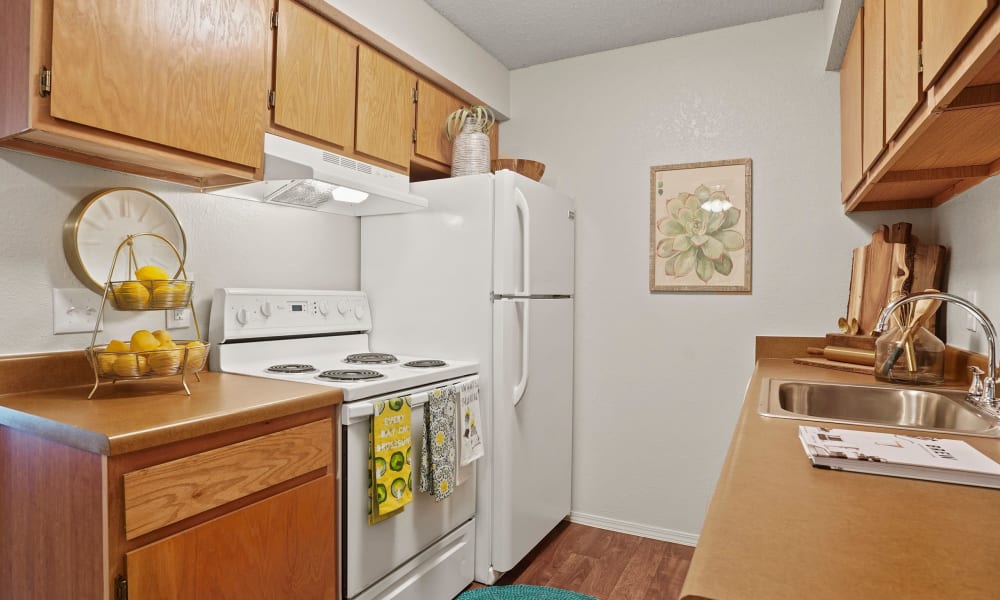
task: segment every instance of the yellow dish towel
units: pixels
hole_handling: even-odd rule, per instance
[[[409,396],[373,402],[374,411],[369,435],[371,440],[370,451],[370,478],[369,495],[370,501],[369,524],[375,524],[392,516],[412,500],[411,458],[411,410]]]

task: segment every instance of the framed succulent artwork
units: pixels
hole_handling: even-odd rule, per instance
[[[682,292],[751,293],[752,160],[748,158],[731,160],[673,165],[654,166],[650,168],[650,252],[649,287],[651,292]]]

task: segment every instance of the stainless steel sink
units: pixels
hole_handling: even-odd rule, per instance
[[[943,432],[992,437],[1000,437],[1000,427],[997,420],[964,401],[964,392],[951,391],[806,382],[764,378],[758,412],[764,416],[860,425],[873,425],[936,432]]]

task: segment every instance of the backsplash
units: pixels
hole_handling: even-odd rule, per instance
[[[4,248],[0,266],[0,305],[5,309],[0,317],[0,355],[80,349],[89,345],[91,333],[52,334],[52,288],[83,288],[67,265],[62,246],[62,228],[68,214],[81,199],[102,188],[125,186],[142,188],[162,198],[174,211],[185,230],[189,247],[186,268],[195,280],[195,306],[203,336],[207,336],[211,293],[216,287],[263,287],[357,289],[359,284],[359,223],[357,218],[269,205],[197,193],[186,187],[52,159],[0,150],[0,239]],[[158,329],[164,326],[164,313],[121,313],[109,308],[105,312],[105,329],[98,342],[127,335],[136,328]],[[177,330],[177,337],[194,337],[193,331]]]

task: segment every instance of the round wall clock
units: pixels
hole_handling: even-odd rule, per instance
[[[131,234],[154,233],[163,237],[176,247],[182,261],[186,258],[186,239],[182,228],[172,209],[160,198],[143,189],[122,187],[103,190],[84,198],[68,216],[63,228],[63,243],[65,256],[72,271],[85,286],[102,295],[118,246]],[[134,240],[133,247],[138,266],[157,265],[177,277],[181,268],[173,251],[159,239],[149,236]],[[129,271],[127,251],[123,249],[111,278],[116,281],[134,279],[134,274]]]

